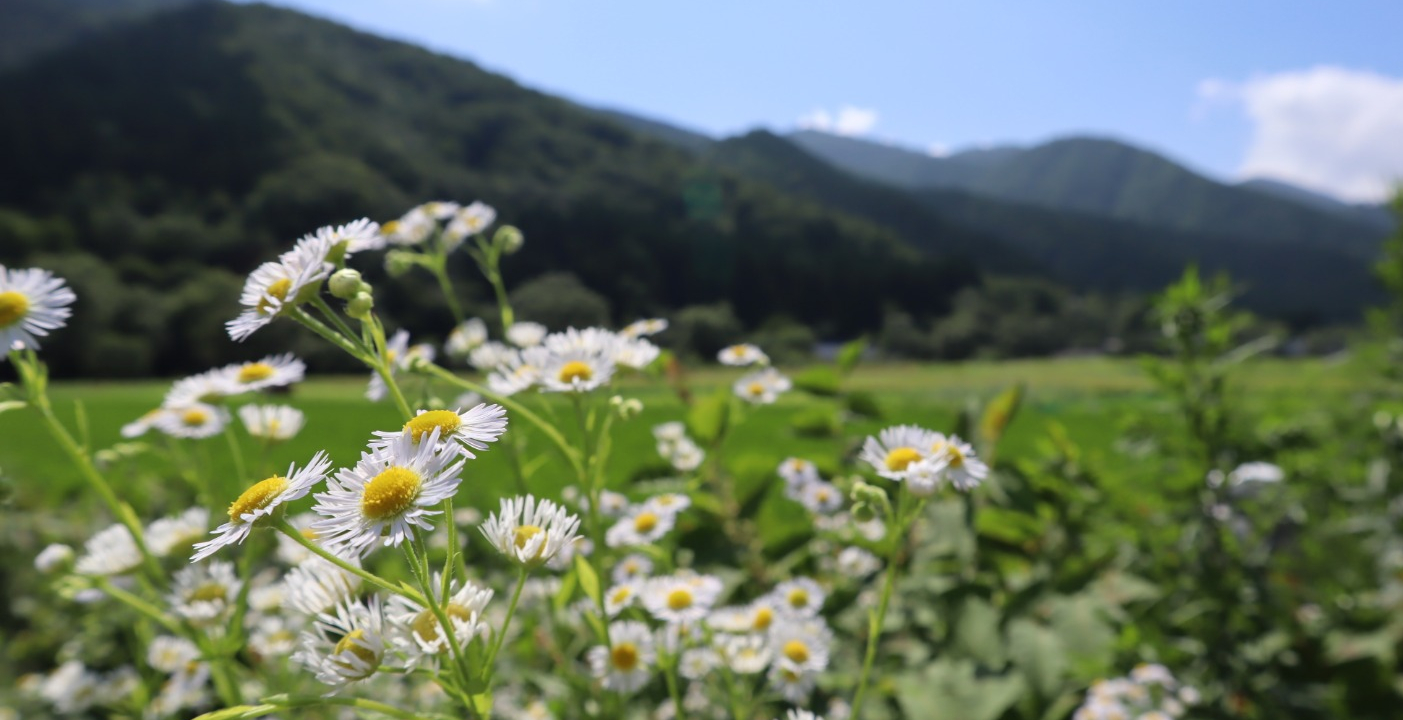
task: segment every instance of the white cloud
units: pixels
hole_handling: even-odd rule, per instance
[[[1242,177],[1271,177],[1355,201],[1379,201],[1390,195],[1396,183],[1403,180],[1403,79],[1339,67],[1321,66],[1310,69],[1259,76],[1239,84],[1211,78],[1199,83],[1198,96],[1203,103],[1233,103],[1241,106],[1253,124],[1252,140],[1238,172]]]
[[[861,136],[870,133],[877,123],[879,115],[874,109],[843,105],[834,114],[820,107],[797,119],[798,128],[817,130],[845,136]]]

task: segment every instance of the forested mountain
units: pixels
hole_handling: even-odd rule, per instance
[[[864,140],[802,130],[789,136],[794,142],[814,154],[856,174],[911,190],[958,189],[997,199],[1133,221],[1158,227],[1259,240],[1266,243],[1291,242],[1318,246],[1372,259],[1386,228],[1254,189],[1222,184],[1195,173],[1159,155],[1111,139],[1068,138],[1025,149],[997,148],[937,158]]]
[[[1240,182],[1237,186],[1284,199],[1331,213],[1341,215],[1353,221],[1377,227],[1385,231],[1392,230],[1396,219],[1384,205],[1358,204],[1344,202],[1335,198],[1287,183],[1264,178],[1256,178]]]
[[[922,253],[906,245],[896,232],[724,171],[567,103],[526,89],[465,62],[267,5],[198,4],[103,34],[0,75],[0,95],[34,100],[0,105],[0,153],[9,169],[0,178],[0,262],[46,263],[72,276],[85,300],[74,329],[53,342],[60,365],[88,372],[117,371],[104,363],[128,362],[127,372],[168,371],[232,351],[219,336],[221,320],[232,315],[240,275],[318,225],[369,215],[383,221],[426,199],[485,199],[525,231],[529,249],[507,263],[513,284],[549,271],[568,271],[606,298],[617,320],[690,305],[728,301],[746,326],[783,315],[829,336],[849,336],[878,327],[888,305],[922,316],[940,314],[960,288],[979,282],[978,272],[958,255],[964,244],[931,238]],[[384,304],[416,331],[443,334],[449,323],[439,303],[421,289],[387,294]],[[457,271],[471,283],[466,258]]]
[[[33,57],[91,37],[94,33],[118,23],[137,20],[157,12],[208,0],[4,0],[0,5],[0,62],[0,69],[15,66]]]

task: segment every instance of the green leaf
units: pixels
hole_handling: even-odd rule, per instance
[[[1007,428],[1016,416],[1024,395],[1025,387],[1021,382],[1006,389],[988,403],[984,411],[980,425],[981,436],[989,449],[997,446]]]
[[[841,384],[841,378],[837,371],[831,366],[815,366],[800,372],[793,377],[792,381],[795,387],[815,395],[824,396],[835,396],[840,392]]]
[[[1114,658],[1115,632],[1106,618],[1106,611],[1100,602],[1088,594],[1059,598],[1054,602],[1051,614],[1051,626],[1065,649],[1074,674],[1080,679],[1090,680],[1110,672]]]
[[[850,374],[860,361],[868,346],[868,341],[864,336],[843,345],[836,354],[835,363],[839,372],[845,375]]]
[[[566,574],[562,579],[560,587],[553,599],[553,604],[556,612],[562,612],[569,603],[574,594],[575,589],[578,583],[579,576],[578,572],[572,572]],[[578,561],[581,558],[578,555],[574,558]]]
[[[703,445],[712,445],[724,434],[728,423],[731,404],[730,388],[723,386],[709,396],[698,398],[687,412],[686,423],[691,434]]]
[[[1026,684],[1019,675],[977,677],[975,664],[967,660],[942,659],[928,666],[920,672],[901,675],[895,682],[897,698],[904,712],[905,717],[923,720],[997,720],[1026,692]]]
[[[826,403],[822,403],[802,410],[794,414],[791,420],[791,426],[795,433],[801,437],[826,438],[837,436],[841,429],[841,424],[837,410]]]
[[[20,401],[17,400],[13,401],[0,402],[0,414],[13,410],[22,409],[29,405],[24,401]]]
[[[1026,618],[1020,618],[1011,623],[1008,630],[1010,652],[1029,685],[1041,698],[1053,698],[1062,686],[1068,663],[1064,647],[1054,632]]]
[[[598,575],[588,561],[582,555],[576,554],[575,559],[575,568],[579,578],[580,587],[589,598],[599,607],[602,603],[602,592]]]
[[[1005,663],[1005,652],[999,628],[1000,617],[998,611],[985,599],[972,595],[964,601],[955,621],[953,645],[964,655],[978,660],[986,666],[992,668],[1002,667]]]
[[[847,410],[854,415],[872,419],[881,419],[882,415],[881,407],[873,393],[862,391],[853,391],[846,394],[844,401]]]

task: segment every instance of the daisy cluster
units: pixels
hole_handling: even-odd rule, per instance
[[[187,439],[204,439],[224,432],[232,417],[226,407],[231,399],[249,394],[281,389],[302,381],[306,373],[305,363],[288,353],[266,357],[256,361],[231,364],[176,381],[167,392],[161,406],[126,424],[120,432],[124,438],[137,438],[154,429],[171,437]],[[251,437],[280,442],[293,437],[302,427],[304,418],[301,412],[287,405],[244,405],[237,413]]]
[[[582,329],[569,328],[561,332],[549,333],[543,325],[526,322],[515,323],[506,329],[507,343],[487,339],[485,324],[474,318],[457,327],[449,337],[445,350],[449,355],[466,359],[468,363],[486,375],[488,388],[499,396],[510,396],[532,389],[548,392],[582,393],[607,386],[620,369],[643,369],[658,358],[661,350],[645,336],[664,330],[667,322],[659,320],[641,321],[620,332],[594,327]]]
[[[1133,669],[1130,676],[1095,682],[1088,690],[1084,701],[1073,715],[1073,720],[1168,720],[1185,717],[1191,707],[1201,700],[1199,692],[1191,686],[1180,684],[1165,666],[1157,664],[1142,664]]]
[[[685,424],[679,421],[672,421],[655,426],[652,430],[658,454],[667,461],[679,472],[688,473],[696,471],[705,459],[706,453],[693,439],[688,436]]]
[[[959,491],[967,491],[976,487],[988,476],[989,468],[976,455],[972,446],[953,435],[947,435],[913,425],[902,425],[883,429],[877,437],[868,437],[861,450],[861,460],[869,464],[879,476],[904,484],[914,496],[928,497],[947,484]]]

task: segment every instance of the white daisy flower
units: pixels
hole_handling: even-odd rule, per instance
[[[660,348],[647,340],[639,338],[617,338],[613,346],[614,348],[612,359],[616,365],[637,369],[645,368],[658,358],[661,352]]]
[[[249,634],[247,645],[250,652],[262,661],[266,661],[288,656],[298,648],[298,635],[285,620],[279,617],[264,617],[259,619]]]
[[[177,516],[162,518],[151,523],[145,530],[144,538],[148,548],[152,553],[160,557],[165,557],[179,552],[182,554],[189,551],[194,544],[202,539],[209,529],[209,511],[202,507],[194,507]]]
[[[468,206],[457,210],[445,228],[443,235],[445,246],[450,250],[457,247],[468,238],[482,233],[493,223],[496,217],[496,210],[477,200]]]
[[[242,341],[283,313],[309,297],[331,273],[333,265],[299,253],[286,253],[276,261],[264,263],[250,274],[241,293],[240,302],[245,308],[239,316],[225,324],[230,337],[237,341]]]
[[[717,639],[717,649],[722,659],[733,672],[744,675],[756,674],[764,670],[770,664],[771,652],[765,638],[760,635],[726,635]]]
[[[581,329],[571,327],[562,332],[548,334],[541,343],[550,353],[563,354],[575,351],[612,358],[615,344],[619,341],[617,335],[604,328],[592,327]]]
[[[562,507],[548,500],[538,500],[530,495],[524,497],[506,498],[501,501],[500,510],[488,517],[480,529],[488,541],[508,558],[525,565],[532,566],[544,563],[558,553],[564,546],[575,542],[580,521],[578,517],[570,514]]]
[[[155,718],[174,716],[184,710],[205,707],[211,704],[211,695],[208,689],[211,672],[209,663],[193,662],[175,672],[162,686],[158,694],[150,700],[147,706],[145,716]]]
[[[685,438],[670,448],[671,452],[665,456],[678,472],[691,472],[697,469],[707,457],[705,451],[691,440]]]
[[[668,320],[659,318],[641,319],[630,324],[617,333],[624,338],[636,338],[649,336],[660,333],[666,330],[668,326]]]
[[[476,458],[472,450],[487,450],[487,444],[495,441],[507,430],[506,410],[498,405],[480,404],[465,412],[454,410],[422,410],[398,431],[377,431],[373,434],[378,438],[369,444],[372,449],[386,448],[398,440],[401,435],[408,434],[415,445],[419,444],[432,433],[447,447],[467,458]]]
[[[120,429],[120,433],[123,438],[132,439],[146,434],[152,428],[162,415],[169,411],[164,408],[157,408],[146,413],[135,420],[126,424]]]
[[[305,377],[306,366],[304,362],[298,359],[290,352],[280,355],[270,356],[257,361],[229,365],[216,371],[221,378],[228,383],[231,395],[274,387],[281,387],[302,381]]]
[[[427,362],[433,362],[436,352],[433,346],[423,343],[409,346],[409,332],[402,329],[395,332],[387,341],[385,350],[392,377],[410,368],[416,359]],[[388,391],[383,379],[378,373],[371,373],[365,397],[372,401],[378,401],[384,398]]]
[[[741,634],[766,632],[781,612],[780,606],[773,594],[759,598],[747,605],[722,608],[712,613],[708,621],[712,628],[722,632]]]
[[[287,503],[305,497],[313,486],[325,478],[331,463],[325,452],[320,451],[299,471],[294,464],[290,465],[286,475],[275,475],[256,483],[243,492],[228,508],[229,521],[213,530],[214,539],[196,545],[191,562],[198,562],[212,555],[224,546],[242,543],[254,526],[281,517]]]
[[[624,582],[612,586],[604,595],[605,611],[610,618],[616,616],[623,610],[633,605],[638,598],[640,586],[632,582]]]
[[[923,458],[907,467],[905,482],[913,496],[920,497],[929,497],[945,485],[948,480],[946,473],[948,458],[943,454],[939,456]]]
[[[712,606],[719,597],[723,588],[719,579],[705,575],[674,575],[649,579],[644,586],[641,599],[644,607],[657,619],[671,623],[693,623],[705,618]]]
[[[253,585],[248,594],[249,608],[257,613],[274,614],[280,611],[285,605],[287,601],[287,585],[280,580],[271,582],[266,572],[254,578]]]
[[[609,624],[611,647],[597,646],[590,648],[587,657],[594,677],[601,680],[605,689],[627,694],[636,692],[647,684],[651,676],[651,666],[656,659],[652,635],[647,626],[639,621],[622,621]]]
[[[315,556],[291,569],[283,579],[288,604],[294,609],[308,616],[314,617],[331,611],[338,605],[356,598],[362,581],[360,577],[330,562]],[[347,559],[352,566],[360,566],[356,559]]]
[[[156,419],[155,424],[158,430],[173,437],[188,439],[204,439],[222,432],[229,421],[229,414],[224,408],[202,403],[194,403],[188,405],[168,408],[168,412],[164,413]]]
[[[451,645],[440,621],[432,610],[400,596],[393,596],[386,610],[386,616],[396,630],[391,642],[414,659],[441,657],[448,653]],[[430,587],[435,594],[431,601],[441,607],[453,628],[453,637],[459,648],[465,648],[475,638],[487,638],[490,629],[482,615],[494,594],[492,590],[479,587],[471,582],[455,581],[445,603],[441,595],[442,577],[436,572]]]
[[[541,377],[541,364],[547,360],[549,353],[543,352],[520,353],[514,352],[501,358],[501,364],[489,373],[487,380],[488,388],[497,394],[508,397],[528,389],[538,383]]]
[[[1265,484],[1281,482],[1285,477],[1282,469],[1275,464],[1259,461],[1242,463],[1227,475],[1227,479],[1231,486],[1251,485],[1260,483]]]
[[[831,514],[843,508],[843,494],[832,484],[821,481],[807,483],[799,490],[799,501],[811,512],[818,514]]]
[[[362,218],[340,226],[324,226],[306,235],[297,242],[294,251],[321,261],[339,265],[358,252],[383,249],[387,243],[380,230],[380,225],[366,218]]]
[[[583,557],[589,557],[593,552],[594,546],[592,541],[584,537],[577,537],[574,542],[563,545],[558,553],[546,562],[546,567],[551,570],[562,572],[569,570],[573,564],[574,558],[577,554]]]
[[[804,618],[782,618],[770,628],[768,636],[770,647],[777,664],[799,671],[816,673],[826,669],[829,659],[829,651],[833,638],[832,632],[819,617]]]
[[[765,365],[769,363],[769,358],[761,349],[752,344],[741,343],[727,347],[718,352],[718,361],[728,366],[746,366],[756,364]]]
[[[108,576],[124,574],[137,568],[142,562],[142,555],[128,528],[120,524],[113,524],[93,536],[85,545],[85,553],[76,561],[75,570],[80,574]]]
[[[75,554],[72,548],[63,544],[49,544],[36,557],[34,563],[35,569],[44,574],[51,574],[66,568],[73,562]]]
[[[168,596],[168,603],[176,615],[198,626],[208,626],[222,622],[233,609],[243,584],[237,577],[232,563],[216,561],[211,563],[191,565],[177,572],[173,579],[171,592]]]
[[[650,575],[654,567],[651,559],[647,556],[640,553],[635,553],[624,556],[617,562],[611,572],[611,578],[615,584],[622,584],[646,578]]]
[[[675,525],[676,516],[671,513],[660,513],[643,505],[632,509],[606,532],[605,540],[608,547],[627,547],[651,544],[665,536]]]
[[[221,370],[211,370],[184,378],[173,383],[162,401],[162,408],[175,408],[198,404],[216,403],[236,392],[226,373]]]
[[[168,674],[173,674],[182,670],[199,659],[201,652],[193,642],[185,638],[172,635],[162,635],[151,640],[147,652],[147,663],[152,668]]]
[[[810,711],[799,709],[790,709],[783,720],[824,720],[823,716],[817,715]],[[777,717],[776,720],[782,720]]]
[[[675,443],[683,440],[687,438],[685,424],[679,421],[670,421],[653,427],[652,432],[656,440],[660,443]]]
[[[821,478],[815,464],[808,460],[795,457],[789,457],[782,462],[776,470],[790,488],[797,488],[812,482],[820,482]]]
[[[277,558],[291,567],[317,556],[301,544],[281,533],[277,533]],[[287,519],[289,524],[306,539],[318,543],[322,542],[321,534],[313,527],[317,520],[317,515],[310,513],[302,513]]]
[[[430,532],[433,528],[427,518],[440,512],[432,509],[457,492],[464,461],[459,452],[441,445],[438,430],[433,429],[426,442],[415,443],[411,433],[403,433],[390,444],[372,453],[363,453],[355,467],[339,470],[328,482],[328,492],[315,494],[317,503],[312,510],[325,518],[314,525],[318,532],[325,532],[330,543],[344,546],[356,554],[365,554],[381,541],[387,546],[396,546],[408,539],[414,526]]]
[[[880,476],[899,481],[903,480],[909,475],[910,466],[928,457],[932,446],[938,439],[938,434],[913,425],[902,425],[884,428],[876,438],[868,436],[861,452],[860,459],[870,464]]]
[[[614,364],[609,355],[584,349],[568,349],[562,352],[549,352],[541,365],[540,384],[544,390],[555,392],[586,392],[608,384],[614,372]]]
[[[814,617],[820,612],[827,594],[816,581],[806,577],[796,577],[782,583],[775,588],[772,594],[775,602],[788,615],[799,617]]]
[[[411,246],[421,244],[427,240],[437,228],[438,224],[434,215],[429,212],[424,206],[419,206],[412,209],[398,219],[387,222],[380,226],[380,233],[389,244],[400,246]],[[448,206],[449,204],[440,203],[439,205]]]
[[[771,667],[768,677],[771,687],[783,698],[787,701],[794,704],[806,703],[816,684],[817,672],[796,668],[791,665],[781,662]]]
[[[488,336],[488,328],[482,319],[474,317],[469,319],[455,327],[449,334],[444,347],[445,353],[452,357],[459,358],[465,358],[475,349],[487,342]]]
[[[714,649],[704,647],[685,650],[680,657],[678,669],[682,677],[691,680],[701,680],[720,664],[720,658]]]
[[[250,405],[239,407],[238,414],[249,435],[256,438],[279,442],[291,439],[301,430],[305,423],[305,415],[298,409],[284,405]]]
[[[744,400],[753,404],[772,404],[777,400],[779,395],[791,389],[792,384],[788,377],[771,367],[767,367],[739,378],[733,385],[734,394]]]
[[[97,702],[99,686],[101,679],[97,674],[90,671],[79,661],[69,659],[45,678],[39,689],[41,697],[53,705],[58,712],[65,714],[77,714],[86,711]]]
[[[382,607],[373,597],[370,603],[348,602],[337,606],[334,613],[323,613],[317,617],[312,630],[302,633],[301,648],[293,657],[316,674],[317,680],[337,688],[369,679],[377,672],[384,657],[386,645]]]
[[[836,567],[839,574],[852,579],[861,579],[881,569],[881,562],[873,553],[858,547],[852,546],[843,549],[838,555],[836,562]]]
[[[505,334],[508,341],[520,348],[536,347],[542,343],[548,331],[544,325],[533,322],[516,322],[506,329]]]
[[[944,446],[944,456],[946,463],[946,473],[952,486],[958,491],[968,491],[980,485],[990,472],[988,466],[977,457],[973,448],[970,444],[962,442],[958,437],[951,435]]]
[[[514,357],[520,365],[520,357],[518,351],[498,341],[486,341],[471,350],[468,354],[469,364],[480,371],[487,372],[503,367]]]
[[[689,496],[679,493],[665,493],[652,497],[643,503],[643,511],[650,510],[655,513],[677,515],[692,505],[692,501]]]
[[[62,328],[71,314],[71,309],[66,307],[76,301],[76,295],[68,288],[63,280],[42,269],[8,269],[0,264],[0,355],[17,348],[37,349],[39,345],[37,338],[46,336],[52,331]]]

